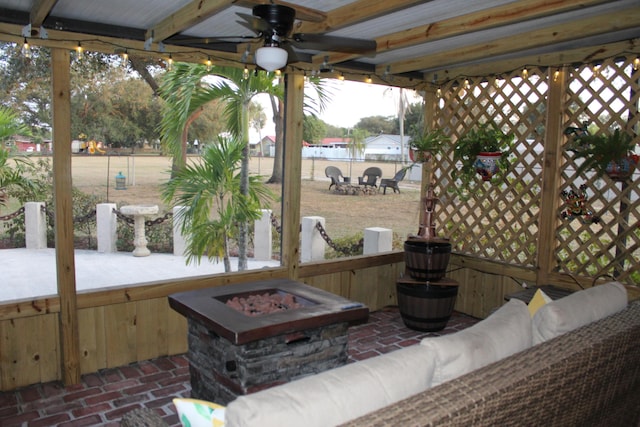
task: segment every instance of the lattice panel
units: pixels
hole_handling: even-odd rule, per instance
[[[512,156],[511,168],[499,184],[481,182],[479,175],[477,182],[470,188],[462,188],[455,174],[460,166],[453,163],[453,151],[436,161],[436,175],[442,202],[438,212],[438,224],[444,224],[456,252],[532,267],[536,264],[536,242],[538,231],[538,220],[545,114],[546,108],[545,99],[548,88],[545,71],[529,68],[526,78],[515,72],[511,75],[475,81],[454,82],[442,88],[437,119],[439,125],[452,139],[453,146],[462,134],[476,125],[493,121],[505,131],[515,134],[516,150]],[[449,187],[459,190],[446,192]]]
[[[495,121],[503,130],[515,133],[517,143],[510,169],[497,185],[483,182],[479,178],[471,188],[462,188],[455,174],[460,165],[454,165],[452,151],[436,160],[436,183],[441,202],[437,210],[438,224],[444,226],[457,252],[494,260],[528,266],[536,266],[539,205],[541,186],[548,83],[546,70],[532,68],[526,77],[519,72],[494,78],[454,82],[442,87],[436,119],[439,125],[452,139],[453,146],[462,134],[477,124]],[[561,201],[557,215],[556,242],[556,271],[594,278],[604,275],[612,276],[626,283],[640,284],[640,172],[636,171],[631,180],[622,184],[588,171],[577,176],[576,169],[579,165],[573,160],[571,152],[564,150],[561,183],[556,192],[559,201],[563,190],[577,189],[585,183],[589,209],[601,219],[599,223],[585,222],[583,218],[563,219],[560,213],[567,208]],[[564,104],[565,126],[576,126],[586,121],[592,123],[590,130],[609,132],[618,127],[632,132],[638,144],[640,72],[633,67],[633,58],[607,60],[596,68],[589,64],[567,72],[567,91]]]
[[[638,186],[640,175],[637,171],[628,182],[616,182],[605,176],[599,177],[592,171],[575,174],[580,161],[574,162],[571,152],[565,150],[564,155],[565,162],[562,169],[563,190],[578,189],[582,184],[586,185],[588,208],[601,219],[599,223],[589,223],[576,219],[562,221],[557,230],[558,247],[556,254],[558,271],[568,271],[577,275],[595,277],[601,275],[613,276],[624,282],[640,284],[640,192]],[[597,67],[587,65],[571,70],[565,104],[567,126],[590,122],[590,131],[611,133],[617,127],[634,134],[636,145],[640,142],[638,131],[640,116],[638,112],[640,71],[634,69],[632,59],[620,58],[606,61]]]

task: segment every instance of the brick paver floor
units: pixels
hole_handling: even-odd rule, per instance
[[[65,387],[58,381],[30,386],[14,391],[0,393],[0,427],[17,426],[75,426],[118,426],[123,414],[137,408],[145,407],[154,409],[171,426],[180,426],[171,400],[175,397],[188,397],[190,393],[188,361],[185,354],[149,360],[117,368],[104,369],[96,373],[84,375],[80,384]],[[477,319],[455,312],[444,331],[433,333],[419,332],[406,328],[396,307],[390,307],[370,314],[369,322],[349,328],[349,361],[362,360],[418,343],[424,337],[442,335],[458,331],[477,323]]]

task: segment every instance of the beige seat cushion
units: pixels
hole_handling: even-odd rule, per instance
[[[527,305],[522,300],[512,299],[488,317],[480,322],[455,334],[432,338],[426,338],[421,341],[421,345],[430,349],[436,357],[436,364],[431,385],[435,386],[460,376],[528,348],[532,345],[532,322]]]
[[[623,310],[627,305],[627,295],[626,288],[618,282],[609,282],[609,283],[582,290],[546,304],[537,311],[533,319],[533,340],[535,344],[554,338],[565,333]]]
[[[433,358],[426,347],[415,345],[403,349],[307,377],[279,386],[252,394],[239,397],[227,405],[225,427],[280,427],[284,426],[323,427],[337,425],[396,402],[430,388],[434,365]]]

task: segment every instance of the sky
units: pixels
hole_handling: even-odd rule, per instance
[[[400,89],[386,86],[348,81],[340,81],[336,79],[330,79],[328,86],[330,94],[330,99],[325,110],[318,117],[330,125],[347,128],[353,127],[364,117],[376,116],[391,117],[398,117],[398,101],[400,97]],[[271,108],[268,98],[258,97],[258,101],[262,104],[267,116],[270,116]],[[274,135],[274,125],[269,119],[267,125],[261,132],[262,136]],[[414,91],[404,91],[409,94],[411,103],[419,102],[421,98],[412,98]]]

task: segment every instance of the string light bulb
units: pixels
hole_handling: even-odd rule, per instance
[[[31,56],[31,49],[29,44],[26,38],[24,38],[24,42],[22,48],[22,52],[24,57],[26,58],[30,58]]]
[[[125,50],[122,54],[122,64],[123,68],[126,68],[128,63],[129,56],[127,51],[125,48]]]
[[[640,67],[640,57],[636,57],[633,62],[633,69],[637,71]]]
[[[78,59],[82,59],[83,55],[83,51],[84,51],[83,47],[82,47],[80,42],[78,42],[78,44],[75,50],[76,50],[77,56]]]
[[[276,69],[274,72],[276,77],[280,78],[278,77],[280,77],[282,73],[280,69]]]
[[[525,66],[522,71],[522,78],[527,79],[528,77],[528,70]]]
[[[249,70],[247,66],[245,65],[243,72],[243,79],[248,79],[249,77]]]
[[[600,74],[601,63],[598,62],[594,64],[593,69],[594,75],[597,76]]]
[[[173,62],[172,55],[170,54],[167,61],[167,70],[172,70],[173,66]]]
[[[472,88],[471,87],[469,79],[465,79],[464,82],[464,88],[468,90],[468,89]]]
[[[211,71],[212,66],[212,62],[211,57],[208,57],[205,63],[207,68],[207,72]]]
[[[440,98],[442,97],[442,92],[441,88],[438,88],[436,92],[437,97]]]
[[[342,81],[346,80],[345,79],[344,73],[340,73],[339,77],[338,75],[338,80]]]
[[[556,70],[553,75],[553,81],[556,82],[557,82],[558,79],[560,75],[560,71],[558,70]]]
[[[372,79],[370,75],[367,75],[365,81],[367,84],[371,84],[372,83]]]

